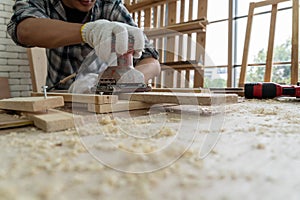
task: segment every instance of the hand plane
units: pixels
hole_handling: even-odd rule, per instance
[[[115,52],[115,37],[113,37],[112,44],[111,56],[110,60],[106,63],[101,62],[101,67],[96,60],[99,59],[94,50],[88,55],[81,65],[77,73],[76,80],[83,80],[77,83],[77,87],[74,86],[75,90],[81,91],[80,88],[89,88],[89,93],[104,94],[108,94],[130,92],[139,92],[150,91],[152,87],[145,85],[144,77],[143,73],[133,68],[133,45],[134,39],[129,35],[129,51],[122,55],[117,55]],[[92,82],[88,76],[90,74],[98,74],[98,79]],[[94,84],[87,87],[83,85],[88,83],[87,82],[91,82]],[[71,90],[74,91],[74,89]]]
[[[98,84],[95,87],[95,93],[100,94],[106,94],[136,92],[141,92],[150,91],[152,87],[145,85],[144,77],[143,73],[133,68],[133,55],[134,51],[130,50],[126,53],[122,55],[117,55],[113,52],[115,52],[115,39],[113,36],[112,45],[112,51],[111,62],[109,62],[109,66],[107,68],[104,72],[99,74]],[[134,39],[129,35],[129,49],[133,49]]]

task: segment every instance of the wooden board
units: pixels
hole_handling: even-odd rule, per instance
[[[24,126],[31,125],[33,124],[33,122],[27,119],[24,119],[18,118],[12,115],[4,113],[0,113],[0,129],[3,129],[12,128]]]
[[[144,109],[150,108],[152,104],[150,104],[138,101],[134,101],[120,100],[118,103],[114,104],[104,104],[102,105],[88,104],[88,111],[90,112],[94,112],[99,114],[106,113],[116,112],[133,110]]]
[[[227,103],[237,103],[238,101],[238,96],[235,94],[222,94],[200,93],[184,93],[154,92],[148,92],[146,93],[138,93],[128,94],[130,93],[120,95],[119,98],[134,101],[138,101],[155,104],[164,103],[170,103],[182,105],[203,105],[207,106],[212,105],[217,105]]]
[[[70,113],[65,112],[57,110],[51,109],[46,112],[34,113],[24,113],[29,119],[33,121],[34,125],[38,128],[43,130],[44,131],[48,132],[61,131],[76,127],[75,126],[74,119],[74,117],[81,117],[79,116],[75,116],[71,113]]]
[[[202,89],[198,88],[152,88],[152,90],[150,91],[155,92],[168,92],[179,93],[177,92],[184,93],[201,93],[202,91]]]
[[[118,99],[118,96],[116,95],[105,95],[87,94],[82,94],[64,93],[52,93],[50,92],[46,94],[49,96],[62,96],[64,100],[64,102],[71,102],[82,103],[101,104],[112,104],[117,103]],[[42,93],[34,92],[30,95],[35,96],[41,96],[45,95]]]
[[[34,92],[37,92],[43,90],[40,88],[46,84],[47,68],[47,63],[46,50],[43,48],[33,47],[35,48],[29,48],[28,47],[27,52],[30,68],[30,70],[32,82],[32,88]]]
[[[0,100],[0,108],[3,109],[9,110],[24,111],[32,112],[43,111],[52,108],[60,107],[64,105],[63,97],[49,97],[45,99],[44,97],[17,97],[13,98],[5,99]]]
[[[8,98],[12,97],[10,95],[9,85],[8,78],[0,77],[0,99]]]

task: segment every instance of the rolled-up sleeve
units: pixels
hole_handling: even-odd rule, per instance
[[[50,17],[46,14],[45,3],[44,1],[19,0],[15,0],[17,1],[13,7],[14,13],[8,25],[7,26],[7,31],[11,37],[14,42],[19,45],[24,46],[24,45],[19,42],[17,36],[17,25],[22,21],[27,18],[48,18]]]

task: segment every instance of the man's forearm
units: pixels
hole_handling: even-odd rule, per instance
[[[80,32],[81,24],[71,23],[66,22],[58,20],[51,19],[31,18],[27,18],[20,23],[17,28],[17,36],[20,43],[25,45],[42,47],[47,48],[55,48],[74,44],[78,44],[82,42],[82,40]]]
[[[151,79],[152,79],[160,74],[161,68],[160,69],[160,64],[156,59],[149,57],[151,58],[146,58],[140,61],[135,67],[135,69],[136,69],[144,74],[145,83],[146,83]]]

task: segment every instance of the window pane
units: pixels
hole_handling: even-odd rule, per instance
[[[204,79],[205,79],[204,83],[204,87],[209,88],[222,88],[226,87],[227,79],[227,68],[205,68],[204,75]]]
[[[248,66],[246,72],[246,82],[263,82],[264,80],[265,66]]]
[[[206,52],[207,56],[205,65],[208,66],[223,65],[227,65],[228,55],[228,22],[226,21],[227,22],[222,22],[210,24],[207,28],[206,41]]]
[[[278,12],[275,35],[274,51],[273,62],[291,61],[291,48],[292,28],[292,11],[290,8],[289,10],[285,10]]]
[[[214,21],[222,19],[227,19],[228,17],[228,8],[229,10],[228,4],[229,4],[228,0],[209,0],[208,3],[207,17],[208,21]]]
[[[278,83],[281,84],[290,84],[290,79],[291,65],[274,65],[272,69],[272,82]]]

